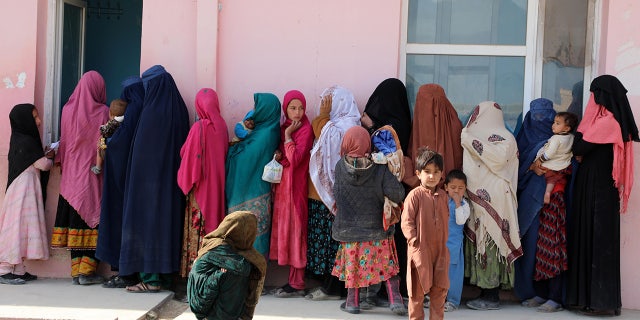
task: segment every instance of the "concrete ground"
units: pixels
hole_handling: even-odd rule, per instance
[[[0,285],[0,319],[167,319],[192,320],[196,317],[189,311],[185,304],[172,300],[173,292],[167,291],[156,293],[129,293],[122,289],[104,289],[100,285],[86,286],[72,285],[69,279],[40,279],[24,285]],[[407,319],[395,315],[385,308],[377,308],[354,315],[343,312],[339,309],[340,301],[309,301],[302,298],[276,298],[270,295],[262,296],[253,319],[259,320],[268,320],[283,319],[287,320],[302,319],[322,320],[353,319],[363,320],[374,319]],[[459,310],[445,314],[445,319],[489,319],[493,320],[512,319],[590,319],[594,317],[584,316],[568,310],[551,314],[538,313],[535,309],[522,308],[517,302],[506,302],[500,311],[474,311],[463,306]],[[623,309],[621,316],[613,319],[640,319],[640,311]],[[178,314],[173,314],[169,319],[162,316],[171,313],[166,307],[178,310]]]

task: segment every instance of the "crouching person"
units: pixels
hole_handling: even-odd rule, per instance
[[[250,211],[237,211],[226,216],[217,229],[205,236],[201,248],[189,274],[187,288],[187,293],[190,307],[198,319],[252,319],[254,311],[263,288],[266,272],[266,259],[253,246],[257,232],[257,219]]]

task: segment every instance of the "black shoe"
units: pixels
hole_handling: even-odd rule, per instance
[[[30,281],[37,280],[37,276],[35,275],[33,275],[27,272],[24,273],[26,274],[20,275],[17,277],[19,278],[26,281]]]
[[[132,286],[136,284],[137,283],[132,283],[128,282],[123,278],[118,275],[114,275],[107,281],[102,284],[102,287],[107,288],[125,288],[128,286]]]

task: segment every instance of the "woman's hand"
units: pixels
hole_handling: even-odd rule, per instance
[[[535,174],[539,176],[546,174],[547,168],[543,167],[541,164],[540,160],[537,159],[537,160],[532,163],[529,168],[529,170],[534,171]]]
[[[55,150],[48,147],[45,150],[44,156],[48,159],[54,159],[55,157]]]
[[[320,113],[330,113],[332,108],[332,94],[328,94],[323,97],[322,98],[320,108]]]
[[[291,140],[291,134],[300,128],[302,125],[301,121],[293,121],[290,126],[288,126],[285,130],[285,143]]]

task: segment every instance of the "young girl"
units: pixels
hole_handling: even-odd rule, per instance
[[[386,280],[391,310],[398,315],[406,315],[406,309],[399,291],[398,261],[393,234],[396,228],[390,227],[388,231],[383,230],[382,213],[385,196],[397,203],[401,201],[404,195],[404,188],[392,173],[384,166],[373,163],[368,157],[372,144],[367,130],[358,126],[351,128],[346,132],[341,145],[341,158],[335,166],[335,182],[333,188],[337,211],[333,227],[333,238],[341,242],[332,274],[344,281],[348,291],[347,301],[341,305],[341,310],[354,314],[360,312],[359,299],[359,288],[376,284]]]
[[[310,151],[312,147],[314,136],[312,127],[305,113],[306,107],[306,100],[303,94],[297,90],[292,90],[285,94],[282,107],[285,118],[284,122],[281,126],[281,140],[279,148],[276,152],[276,158],[283,166],[282,179],[280,183],[275,185],[274,205],[272,221],[271,246],[271,258],[277,261],[279,265],[290,265],[289,283],[273,292],[276,297],[304,297],[305,282],[304,282],[307,248],[308,183],[307,176],[309,168]]]
[[[444,183],[444,188],[448,195],[449,220],[448,227],[449,232],[446,245],[450,253],[449,276],[450,287],[448,291],[444,308],[445,312],[453,311],[457,309],[460,303],[463,286],[464,272],[464,261],[463,242],[464,236],[463,232],[464,226],[470,214],[470,208],[468,202],[463,198],[466,191],[467,179],[466,175],[461,170],[455,169],[449,172],[446,177]]]
[[[3,204],[0,210],[0,283],[7,284],[23,284],[27,281],[36,279],[37,277],[26,272],[23,260],[27,259],[36,260],[46,260],[49,256],[44,209],[44,195],[47,180],[46,173],[52,166],[52,160],[55,154],[53,150],[43,151],[40,135],[38,128],[41,123],[37,110],[33,104],[19,104],[14,107],[9,115],[11,130],[10,146],[8,155],[9,169],[7,188]]]

